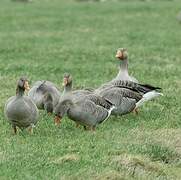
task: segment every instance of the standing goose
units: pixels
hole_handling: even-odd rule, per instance
[[[132,81],[138,83],[138,80],[135,78],[129,75],[128,68],[128,53],[126,49],[124,48],[119,48],[117,51],[116,56],[114,57],[118,58],[120,64],[119,67],[119,71],[116,77],[113,81],[116,80],[125,80]]]
[[[137,115],[138,113],[138,107],[142,105],[145,102],[153,99],[163,94],[158,91],[159,87],[158,89],[151,89],[144,93],[136,90],[130,89],[130,87],[125,86],[116,86],[116,84],[121,84],[119,83],[125,84],[129,84],[133,86],[135,86],[134,82],[135,83],[139,83],[138,82],[134,77],[129,76],[128,69],[128,54],[126,49],[124,48],[120,48],[117,50],[116,57],[119,59],[120,63],[120,69],[118,74],[116,78],[109,82],[104,84],[95,91],[97,94],[105,98],[106,98],[114,104],[118,106],[115,107],[117,107],[112,113],[119,115],[126,114],[130,112],[134,109]],[[139,84],[139,85],[144,86],[144,85]]]
[[[61,119],[66,113],[69,118],[77,123],[89,128],[92,130],[95,130],[96,126],[104,121],[110,116],[111,112],[114,108],[113,104],[101,97],[92,93],[88,92],[89,94],[84,93],[84,90],[79,90],[71,92],[70,86],[68,85],[72,84],[72,78],[71,80],[65,79],[65,75],[64,78],[64,83],[66,82],[65,86],[69,88],[69,92],[64,94],[59,103],[56,107],[54,113],[55,111],[55,124],[59,124]]]
[[[143,103],[163,94],[159,92],[161,88],[157,87],[154,87],[150,85],[142,84],[135,83],[131,81],[123,81],[119,80],[121,81],[115,81],[110,85],[104,85],[98,89],[96,91],[97,94],[106,99],[116,106],[116,108],[113,112],[112,110],[112,114],[117,115],[121,115],[129,113],[133,111],[134,109],[137,114],[137,108],[144,104]]]
[[[28,95],[34,102],[37,105],[38,109],[44,109],[48,112],[46,113],[52,113],[54,108],[58,104],[60,96],[60,93],[58,89],[52,82],[48,81],[37,81],[30,90],[28,94]]]
[[[32,127],[37,123],[38,115],[38,110],[36,106],[33,102],[29,97],[24,95],[24,91],[27,90],[29,90],[29,86],[28,82],[26,78],[20,78],[18,82],[16,92],[16,96],[14,96],[8,99],[5,105],[5,111],[4,109],[5,115],[12,126],[15,134],[17,133],[17,127],[21,128],[19,129],[29,128],[30,132],[32,132]]]
[[[124,48],[119,48],[117,51],[115,58],[116,57],[117,57],[119,61],[119,71],[116,77],[110,81],[108,82],[107,82],[97,89],[96,91],[98,91],[103,90],[106,86],[106,88],[113,85],[115,81],[120,81],[118,80],[127,81],[131,81],[137,83],[138,83],[138,80],[135,78],[131,76],[129,76],[128,69],[128,53],[126,49]]]

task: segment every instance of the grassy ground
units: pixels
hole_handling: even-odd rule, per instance
[[[0,96],[0,179],[107,179],[181,179],[181,113],[180,109],[181,99],[181,81],[179,77],[181,73],[181,50],[180,46],[181,26],[176,20],[176,16],[180,9],[181,2],[177,1],[109,1],[98,3],[56,0],[35,0],[31,3],[20,3],[7,0],[1,0],[0,7]],[[60,128],[54,127],[53,117],[49,117],[42,111],[39,122],[32,136],[28,134],[20,132],[17,136],[13,136],[9,125],[4,118],[3,107],[7,98],[15,94],[16,81],[22,75],[26,75],[32,82],[43,79],[53,81],[61,88],[63,72],[71,72],[74,78],[74,88],[87,87],[96,87],[116,76],[118,63],[114,57],[115,51],[118,47],[127,47],[130,55],[130,72],[141,82],[149,83],[163,88],[165,96],[146,104],[141,109],[139,116],[132,114],[117,118],[111,117],[106,123],[99,126],[95,134],[76,128],[73,122],[65,118]]]

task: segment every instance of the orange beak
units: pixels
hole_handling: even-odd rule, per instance
[[[117,51],[116,56],[114,57],[121,59],[123,58],[123,53],[121,51]]]
[[[63,84],[61,85],[66,86],[68,82],[68,79],[66,78],[63,79]]]
[[[54,120],[54,124],[57,126],[59,126],[61,122],[61,118],[59,116],[55,116]]]
[[[30,89],[28,81],[25,81],[24,86],[25,90],[27,91],[31,90]]]

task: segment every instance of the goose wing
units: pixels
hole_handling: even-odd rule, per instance
[[[109,115],[109,114],[108,110],[101,106],[97,105],[92,101],[88,99],[87,99],[83,101],[82,100],[80,107],[81,107],[82,115],[84,115],[84,119],[90,122],[88,123],[94,125],[95,125],[100,123],[107,119],[107,118]]]
[[[112,114],[123,115],[121,114],[126,114],[130,112],[135,108],[136,104],[142,97],[143,96],[139,93],[135,91],[126,88],[114,87],[114,86],[103,90],[101,93],[101,96],[106,99],[108,99],[111,103],[115,104],[116,108],[113,112]]]
[[[109,110],[113,105],[110,101],[98,95],[94,94],[89,94],[91,95],[87,95],[85,98],[90,100],[95,103],[95,104],[103,107]]]
[[[158,90],[162,89],[159,87],[155,87],[151,85],[147,84],[140,84],[130,81],[114,81],[113,83],[112,81],[112,86],[114,86],[124,88],[130,89],[130,90],[145,94],[146,93],[154,90]]]

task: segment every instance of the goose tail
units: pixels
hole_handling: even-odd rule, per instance
[[[143,103],[151,100],[157,97],[162,96],[163,96],[163,93],[159,92],[155,90],[148,92],[145,94],[144,94],[142,99],[136,103],[136,108],[140,107],[140,105],[141,107]]]
[[[117,108],[116,107],[115,105],[112,105],[108,111],[108,114],[105,120],[103,121],[106,121],[109,117],[110,116],[112,111]]]
[[[112,111],[116,108],[115,105],[112,105],[108,111],[107,109],[107,115],[105,119],[98,123],[101,124],[99,123],[104,123],[110,116]]]
[[[149,92],[155,91],[158,92],[159,92],[163,89],[159,87],[155,87],[151,85],[147,84],[138,84],[137,88],[139,89],[137,90],[145,94]]]

